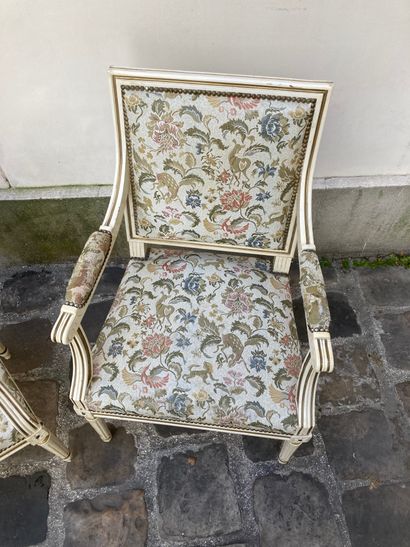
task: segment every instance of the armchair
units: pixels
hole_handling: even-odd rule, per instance
[[[314,165],[331,89],[329,83],[209,74],[200,74],[112,68],[110,74],[117,147],[117,165],[112,197],[102,226],[89,239],[74,270],[60,314],[52,331],[52,340],[71,346],[74,370],[70,394],[76,412],[84,416],[105,442],[112,438],[103,418],[124,419],[283,439],[279,460],[285,464],[300,444],[310,440],[315,422],[315,393],[320,372],[332,372],[333,361],[329,330],[329,315],[323,278],[315,251],[311,218],[311,189]],[[124,217],[130,251],[130,260],[96,344],[91,349],[80,323],[104,268]],[[309,334],[309,353],[302,362],[293,313],[288,274],[297,244],[299,253],[301,289]]]
[[[55,435],[46,428],[36,416],[13,380],[0,358],[0,461],[30,444],[42,446],[43,448],[66,461],[70,461],[70,454],[68,450]],[[0,356],[4,359],[9,359],[11,356],[7,348],[0,342]]]

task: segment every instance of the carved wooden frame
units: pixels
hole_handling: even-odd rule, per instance
[[[63,444],[39,419],[32,410],[26,400],[24,404],[17,400],[12,392],[6,384],[0,380],[0,410],[7,418],[14,428],[23,438],[0,451],[0,462],[28,445],[38,445],[65,461],[70,461],[70,451]],[[0,341],[0,354],[3,359],[7,359],[11,358],[10,352]],[[4,366],[1,360],[0,361],[0,366]],[[18,390],[16,384],[14,389]],[[10,375],[11,382],[13,381]]]
[[[287,274],[297,246],[300,250],[315,250],[312,222],[312,188],[313,172],[332,87],[331,83],[219,74],[162,71],[142,69],[110,68],[109,72],[116,139],[116,169],[111,199],[103,223],[99,228],[112,234],[112,248],[124,217],[131,257],[145,257],[147,245],[163,245],[218,250],[268,256],[272,257],[274,271]],[[195,90],[202,89],[232,92],[241,92],[272,95],[283,97],[299,97],[314,99],[315,103],[309,136],[306,146],[296,203],[290,221],[284,249],[276,250],[178,240],[159,240],[140,237],[135,231],[132,193],[130,189],[129,147],[127,143],[127,133],[126,120],[122,114],[123,109],[121,87],[130,85],[153,86]],[[70,394],[76,412],[86,418],[105,442],[111,440],[111,434],[103,421],[103,417],[194,427],[188,422],[133,417],[107,412],[90,411],[86,403],[86,392],[92,373],[92,357],[88,341],[81,326],[81,322],[103,271],[103,267],[88,301],[81,309],[64,304],[52,332],[52,341],[70,345],[73,358],[73,377]],[[317,382],[321,372],[331,372],[333,368],[333,357],[329,331],[313,332],[309,329],[309,352],[303,362],[297,389],[298,431],[293,435],[280,432],[270,434],[252,433],[256,436],[272,437],[284,440],[278,460],[285,464],[300,444],[310,440],[315,423],[315,398]],[[221,430],[231,433],[252,434],[246,431],[228,428],[201,426],[200,429]]]

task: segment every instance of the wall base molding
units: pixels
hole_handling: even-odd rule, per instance
[[[313,220],[316,245],[319,255],[333,258],[383,255],[393,253],[410,252],[410,175],[368,177],[315,178],[313,194]],[[98,228],[103,219],[111,189],[110,185],[82,186],[0,189],[0,266],[68,261],[78,256],[88,235]],[[127,257],[128,247],[122,230],[114,250],[114,256]]]

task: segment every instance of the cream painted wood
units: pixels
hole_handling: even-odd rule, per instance
[[[70,452],[64,445],[36,416],[28,404],[23,405],[15,397],[13,393],[6,384],[0,380],[0,411],[23,438],[0,452],[0,461],[29,445],[37,445],[41,446],[46,450],[57,456],[65,461],[70,461]],[[14,387],[18,390],[17,386]]]
[[[81,326],[80,327],[70,343],[70,347],[73,361],[73,375],[70,392],[70,398],[73,403],[75,412],[84,417],[96,431],[104,442],[109,442],[112,436],[108,428],[104,422],[91,413],[85,402],[86,394],[88,385],[91,379],[92,371],[92,361],[91,352],[87,337]]]
[[[11,357],[11,355],[8,349],[5,345],[0,342],[0,358],[6,359],[10,359]]]
[[[139,258],[145,258],[147,250],[147,245],[143,242],[136,239],[129,239],[130,252],[130,256],[132,257]]]
[[[292,261],[291,257],[280,257],[278,256],[273,259],[273,269],[275,272],[287,274],[289,273],[291,265],[291,261]]]
[[[112,248],[124,217],[131,257],[143,258],[149,245],[157,245],[230,252],[272,257],[274,271],[288,274],[296,248],[315,250],[312,223],[312,206],[311,201],[313,174],[319,145],[332,87],[331,83],[235,75],[162,71],[144,69],[110,68],[109,72],[116,139],[116,168],[112,194],[105,218],[100,228],[112,234]],[[279,250],[178,240],[143,238],[136,232],[133,200],[131,195],[126,132],[122,110],[121,86],[132,84],[188,89],[202,89],[222,91],[267,94],[274,92],[275,96],[312,98],[316,101],[302,169],[297,199],[290,221],[284,248]],[[81,309],[64,304],[52,332],[52,340],[70,345],[73,361],[73,376],[70,393],[70,397],[77,413],[85,417],[104,441],[109,441],[112,437],[102,418],[131,420],[185,427],[250,435],[249,431],[209,426],[196,426],[187,422],[125,416],[107,412],[92,412],[87,408],[86,395],[92,372],[92,357],[88,341],[81,326],[81,322],[92,296]],[[333,371],[333,357],[329,332],[309,332],[309,353],[304,360],[298,382],[297,399],[298,429],[297,434],[291,435],[281,432],[272,434],[253,433],[257,436],[281,439],[284,441],[279,458],[279,462],[286,463],[301,443],[310,441],[315,423],[315,394],[320,373]],[[97,285],[105,266],[106,262],[96,283]]]
[[[297,440],[287,440],[282,443],[282,445],[278,459],[279,463],[284,464],[288,463],[291,457],[297,449],[301,445],[303,441]]]

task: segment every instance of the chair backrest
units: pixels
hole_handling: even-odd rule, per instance
[[[120,69],[112,69],[115,111],[120,146],[126,149],[130,184],[127,219],[129,237],[142,242],[273,255],[293,255],[297,194],[302,185],[306,191],[299,198],[310,203],[308,183],[312,178],[314,160],[330,87],[327,83],[292,81],[249,77]]]

